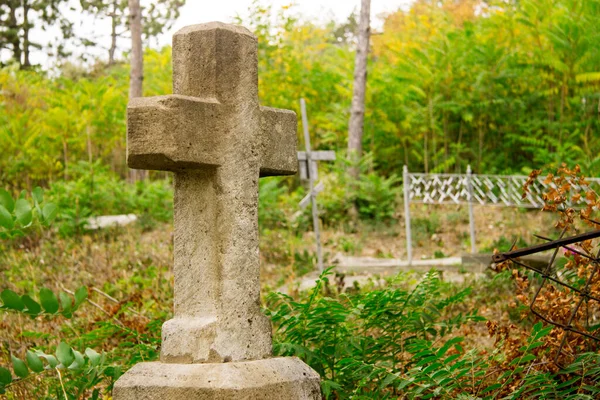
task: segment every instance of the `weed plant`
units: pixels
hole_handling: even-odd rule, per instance
[[[499,399],[545,398],[568,399],[593,399],[600,395],[600,355],[593,353],[580,354],[565,370],[549,372],[538,367],[546,362],[547,353],[539,350],[553,329],[538,323],[533,326],[528,337],[523,337],[516,348],[499,334],[494,348],[490,350],[475,346],[466,347],[465,338],[459,334],[465,327],[484,320],[477,312],[466,307],[466,299],[471,296],[471,288],[457,289],[442,282],[435,271],[427,273],[411,291],[397,285],[403,280],[392,281],[387,287],[345,293],[337,291],[330,283],[331,269],[319,277],[314,289],[299,300],[279,293],[268,295],[267,312],[276,326],[275,351],[279,356],[299,356],[321,375],[323,395],[327,399],[394,399],[398,398],[421,399]]]

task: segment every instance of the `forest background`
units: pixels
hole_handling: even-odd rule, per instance
[[[478,1],[416,1],[407,12],[400,10],[387,16],[382,31],[372,33],[363,145],[371,160],[370,169],[383,177],[398,174],[405,163],[413,171],[440,172],[464,172],[470,163],[476,173],[527,173],[534,167],[578,162],[590,177],[600,175],[600,45],[600,2],[593,0]],[[77,162],[100,163],[121,177],[125,178],[125,125],[128,84],[128,63],[119,59],[108,65],[101,60],[85,68],[66,58],[53,73],[15,63],[0,68],[0,182],[13,189],[30,189],[37,185],[48,186],[75,173]],[[273,10],[256,2],[247,20],[237,22],[250,27],[259,38],[260,98],[263,104],[299,111],[299,98],[306,98],[314,148],[342,150],[346,147],[357,22],[354,14],[344,23],[316,25],[295,14],[293,7]],[[170,47],[145,50],[144,96],[171,93]]]

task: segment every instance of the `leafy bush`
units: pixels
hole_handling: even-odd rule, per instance
[[[363,159],[361,166],[361,176],[358,185],[357,191],[355,196],[359,214],[362,219],[378,222],[390,222],[394,217],[397,204],[397,199],[401,191],[400,184],[401,180],[395,173],[386,178],[373,170],[373,163],[372,154],[367,154]]]
[[[290,297],[279,293],[268,296],[267,312],[276,326],[275,352],[280,355],[294,355],[302,358],[321,375],[323,391],[327,398],[349,398],[353,395],[380,398],[388,391],[387,387],[391,384],[385,371],[399,371],[409,362],[407,349],[419,341],[440,339],[468,321],[478,321],[482,319],[475,313],[452,312],[450,316],[444,314],[462,301],[470,292],[470,288],[448,295],[441,295],[442,284],[436,272],[427,273],[416,288],[410,292],[396,287],[367,291],[361,291],[351,294],[340,293],[335,297],[329,297],[323,294],[325,289],[332,290],[327,286],[331,270],[327,270],[319,279],[316,286],[304,301],[296,301]]]
[[[259,182],[259,199],[258,211],[259,225],[262,227],[277,228],[286,227],[288,220],[282,208],[281,196],[288,191],[286,187],[280,184],[280,179],[270,178],[268,179],[261,179]]]
[[[56,202],[60,211],[57,220],[57,226],[60,233],[64,235],[69,235],[80,232],[85,228],[89,217],[96,216],[135,213],[148,224],[152,221],[169,221],[172,217],[172,190],[168,181],[153,181],[149,180],[141,181],[131,184],[127,183],[98,162],[92,164],[85,162],[79,162],[70,169],[71,178],[67,181],[55,181],[48,190],[48,196]]]
[[[165,319],[164,312],[154,319],[142,321],[131,316],[131,302],[120,303],[112,309],[107,320],[97,320],[93,323],[86,322],[86,318],[74,318],[75,313],[87,302],[99,308],[97,303],[89,301],[87,287],[81,287],[71,295],[61,291],[58,295],[46,288],[40,289],[37,296],[27,294],[19,295],[13,291],[6,289],[0,293],[0,313],[15,313],[37,320],[42,325],[54,320],[60,323],[63,318],[71,320],[60,330],[64,332],[75,332],[77,336],[70,339],[71,345],[61,338],[56,346],[47,343],[27,348],[23,357],[13,351],[10,355],[11,367],[0,366],[0,394],[14,394],[19,399],[19,393],[34,393],[48,399],[52,398],[68,400],[86,398],[99,399],[102,392],[110,393],[113,383],[120,377],[121,372],[142,361],[151,361],[158,358],[158,349],[160,345],[160,327]],[[29,331],[30,337],[55,339],[41,331]],[[103,349],[116,338],[118,345],[109,347],[109,351],[99,353],[92,348]],[[25,389],[24,385],[30,386],[33,376],[38,387]],[[76,348],[86,348],[82,354]],[[85,331],[77,333],[79,327]]]
[[[360,180],[355,184],[349,179],[347,171],[349,164],[347,160],[340,158],[330,173],[323,173],[322,180],[325,186],[325,190],[319,196],[320,215],[324,225],[335,226],[348,221],[354,204],[356,205],[359,218],[363,220],[376,223],[381,222],[389,223],[394,220],[398,197],[401,191],[400,178],[394,174],[387,177],[381,175],[375,171],[372,154],[366,153],[359,164],[360,174]]]
[[[157,358],[160,341],[160,327],[165,318],[165,313],[160,311],[151,318],[144,317],[131,308],[131,301],[119,302],[108,310],[88,299],[88,289],[84,286],[72,292],[65,290],[59,292],[43,287],[38,290],[29,289],[23,296],[7,288],[0,292],[0,313],[3,323],[9,324],[13,321],[19,321],[19,333],[3,338],[4,346],[0,354],[4,358],[5,354],[10,365],[0,366],[0,394],[6,394],[9,399],[35,398],[73,400],[82,398],[99,399],[102,392],[109,393],[123,370],[142,360],[153,360]],[[48,225],[56,213],[56,205],[43,202],[43,191],[37,188],[32,192],[33,206],[27,201],[25,192],[15,201],[7,191],[0,191],[0,205],[3,216],[0,222],[0,232],[10,237],[22,236],[29,237],[36,225]],[[100,309],[109,318],[104,320],[87,310],[84,318],[74,318],[75,313],[87,302]],[[169,190],[161,190],[161,186],[147,185],[157,193],[157,198],[162,199]],[[151,276],[153,268],[146,268],[143,272]],[[93,348],[109,350],[99,354]],[[23,317],[31,321],[24,322]]]
[[[367,291],[334,294],[329,282],[330,269],[323,273],[310,293],[299,301],[280,293],[268,295],[267,312],[276,326],[274,351],[279,355],[300,357],[321,375],[323,393],[327,399],[390,399],[399,397],[413,399],[442,399],[551,398],[592,399],[600,395],[600,355],[593,353],[581,354],[563,370],[546,371],[544,367],[547,363],[548,352],[544,345],[553,328],[537,323],[530,332],[511,339],[505,330],[497,330],[495,324],[488,322],[491,335],[498,339],[491,353],[477,348],[466,349],[464,337],[457,335],[467,323],[485,320],[475,312],[464,312],[464,302],[471,292],[470,288],[452,292],[445,289],[436,272],[427,273],[411,292],[393,286]]]

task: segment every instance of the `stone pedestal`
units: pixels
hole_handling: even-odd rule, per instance
[[[320,400],[320,378],[318,374],[296,357],[274,358],[243,362],[199,364],[171,364],[156,362],[137,364],[116,382],[113,392],[114,399],[122,400],[229,400]]]

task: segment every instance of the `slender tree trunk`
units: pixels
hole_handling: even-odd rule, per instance
[[[118,5],[117,0],[113,0],[113,11],[110,15],[111,19],[111,45],[109,49],[109,56],[108,65],[111,66],[115,63],[115,56],[117,44],[117,28],[118,22],[117,18],[118,14]]]
[[[22,68],[27,68],[31,66],[29,55],[30,55],[30,46],[29,35],[30,27],[28,19],[28,13],[30,9],[30,5],[28,4],[28,0],[23,0],[22,5],[23,3],[23,54],[24,58],[23,61]]]
[[[367,75],[367,64],[369,47],[370,31],[370,4],[371,0],[362,0],[359,24],[358,42],[355,59],[354,82],[351,112],[349,123],[348,148],[348,154],[351,164],[350,171],[350,176],[356,180],[359,178],[359,172],[358,163],[362,154],[362,143],[364,119],[365,107],[365,99]]]
[[[140,0],[129,0],[130,22],[131,38],[132,42],[131,59],[130,87],[129,98],[142,97],[143,73],[143,63],[142,40],[142,26]]]
[[[142,24],[140,0],[129,0],[130,24],[131,39],[132,43],[130,63],[131,63],[129,99],[130,98],[142,97],[143,87],[143,59],[142,36]],[[130,170],[135,173],[131,176],[133,180],[141,180],[147,178],[147,171],[141,171]]]
[[[9,2],[9,16],[8,20],[9,36],[9,41],[12,47],[13,55],[14,60],[20,64],[18,65],[22,65],[21,54],[21,49],[19,35],[19,25],[17,19],[17,9],[19,6],[19,0],[14,0]]]

